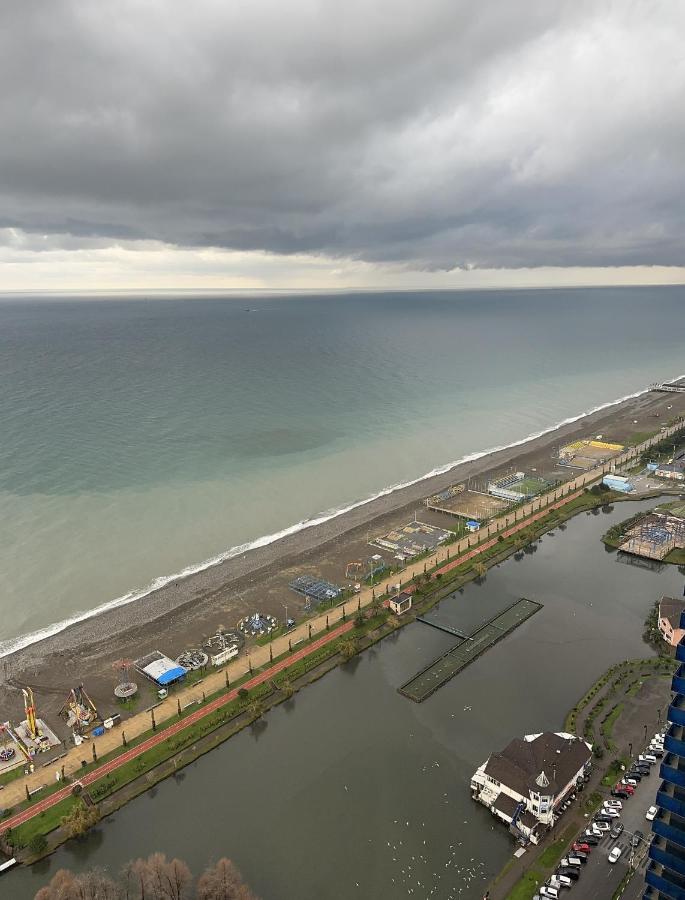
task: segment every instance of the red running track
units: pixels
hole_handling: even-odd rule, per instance
[[[518,524],[504,531],[500,532],[484,543],[479,545],[466,554],[459,557],[437,570],[433,575],[446,573],[484,551],[492,547],[497,543],[500,533],[505,539],[534,522],[546,516],[550,510],[556,509],[564,505],[582,494],[583,488],[573,493],[545,507],[533,515],[521,520]]]
[[[250,689],[269,680],[282,671],[353,628],[353,622],[347,622],[275,664],[267,670],[256,675],[241,686],[211,701],[179,721],[155,734],[139,744],[78,779],[84,786],[88,786],[171,737],[237,698],[239,689]],[[71,795],[73,785],[68,785],[0,824],[0,834],[11,828],[17,827]]]

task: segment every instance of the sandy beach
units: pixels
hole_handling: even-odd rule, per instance
[[[1,718],[17,719],[23,710],[19,685],[29,684],[34,688],[40,709],[54,727],[61,724],[56,715],[70,686],[84,682],[97,705],[106,710],[113,707],[114,662],[122,657],[133,659],[156,648],[173,656],[214,632],[219,624],[232,628],[241,616],[257,609],[283,618],[285,603],[291,616],[300,619],[304,601],[286,586],[295,574],[312,573],[342,584],[346,562],[372,552],[367,540],[411,519],[418,509],[422,521],[448,527],[450,520],[442,514],[429,512],[422,504],[424,498],[458,481],[499,473],[513,467],[558,479],[571,477],[578,471],[558,468],[556,457],[559,446],[573,439],[601,434],[605,440],[627,442],[636,434],[658,430],[661,423],[685,414],[685,395],[650,392],[590,415],[543,436],[460,465],[445,473],[397,490],[318,525],[297,532],[282,539],[184,578],[129,604],[88,619],[2,659],[2,672],[5,688],[0,706]]]

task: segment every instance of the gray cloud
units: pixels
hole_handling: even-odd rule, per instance
[[[488,0],[372,0],[227,3],[211,0],[182,4],[125,0],[113,6],[53,0],[48,11],[38,0],[4,3],[0,20],[0,226],[40,233],[39,247],[66,246],[124,240],[158,240],[186,246],[322,254],[437,269],[459,266],[508,267],[551,265],[682,264],[685,179],[685,68],[682,64],[685,5],[657,0],[629,3],[533,0],[519,4]]]

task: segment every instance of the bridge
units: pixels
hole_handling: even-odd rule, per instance
[[[470,636],[451,626],[436,622],[420,616],[416,618],[416,622],[421,622],[437,629],[465,640],[470,639]]]

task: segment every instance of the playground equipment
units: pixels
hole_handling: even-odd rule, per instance
[[[363,563],[359,560],[357,561],[348,562],[345,571],[345,578],[348,580],[358,580],[363,571]]]
[[[268,614],[263,614],[256,612],[253,614],[245,617],[239,621],[237,627],[242,634],[250,636],[262,636],[270,633],[279,626],[276,618]]]
[[[97,709],[85,690],[82,684],[71,690],[60,712],[60,716],[65,720],[74,733],[82,735],[88,732],[99,719]]]
[[[9,722],[5,722],[0,727],[0,742],[3,742],[3,732],[7,735],[14,744],[20,751],[26,762],[31,762],[31,757],[23,744],[13,730]],[[15,757],[16,753],[15,748],[7,745],[5,740],[4,745],[0,751],[0,762],[7,763]]]
[[[25,711],[25,720],[19,723],[14,730],[14,734],[18,739],[19,745],[27,751],[31,758],[37,753],[45,752],[60,744],[59,740],[45,722],[37,716],[34,696],[31,687],[22,689]]]
[[[197,670],[207,665],[209,658],[207,653],[198,648],[190,648],[182,653],[176,660],[179,665],[189,670]]]
[[[133,660],[125,659],[117,660],[113,665],[113,669],[119,673],[119,679],[117,684],[114,689],[114,693],[118,700],[125,701],[130,699],[138,692],[138,685],[130,679],[130,672],[133,667]]]

